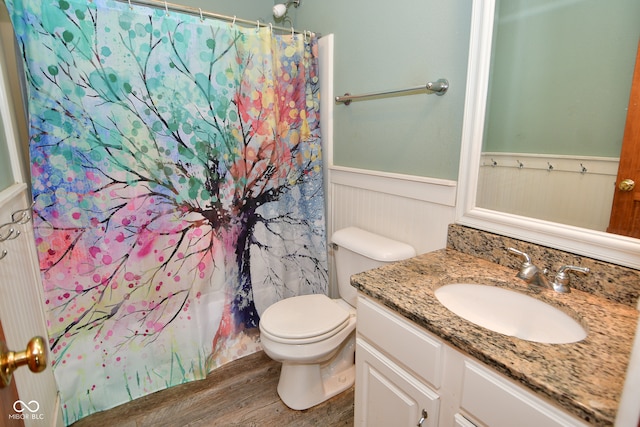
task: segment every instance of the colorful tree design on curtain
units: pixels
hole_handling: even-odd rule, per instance
[[[327,276],[320,149],[316,37],[273,36],[268,29],[242,29],[235,25],[108,1],[40,0],[7,2],[24,59],[29,99],[30,134],[36,238],[45,290],[53,362],[70,422],[86,414],[188,379],[203,377],[208,369],[254,350],[260,310],[279,299],[298,294],[326,292]]]

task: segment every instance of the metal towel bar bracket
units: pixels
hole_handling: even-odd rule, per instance
[[[358,101],[367,99],[385,97],[383,96],[390,95],[395,96],[409,94],[416,94],[421,92],[425,92],[428,94],[434,94],[441,96],[445,94],[449,87],[449,82],[445,79],[440,79],[434,82],[428,82],[424,85],[409,88],[372,93],[357,95],[351,95],[346,93],[342,96],[335,96],[335,103],[343,103],[348,106],[353,101]]]

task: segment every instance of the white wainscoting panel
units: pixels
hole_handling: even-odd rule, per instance
[[[7,346],[14,351],[23,351],[32,337],[41,335],[49,346],[44,313],[43,293],[33,231],[32,222],[10,226],[21,233],[14,239],[8,239],[0,243],[0,251],[6,250],[7,254],[0,262],[0,317],[5,333]],[[14,376],[20,398],[32,408],[38,408],[34,414],[24,411],[29,417],[24,420],[26,427],[35,426],[64,426],[49,354],[46,370],[37,374],[32,373],[27,367],[22,367],[15,371]],[[28,207],[26,188],[26,184],[17,184],[0,192],[0,223],[9,222],[12,213]],[[3,236],[9,228],[3,227]]]
[[[329,235],[334,231],[351,225],[412,245],[418,254],[440,249],[446,247],[447,226],[455,220],[455,210],[456,182],[452,181],[391,174],[336,167],[332,167],[329,172]],[[335,280],[332,280],[330,295],[337,296]],[[334,257],[330,249],[330,261]]]

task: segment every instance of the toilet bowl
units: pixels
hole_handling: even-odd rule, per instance
[[[324,295],[306,295],[283,300],[269,307],[263,314],[260,326],[261,340],[264,351],[271,359],[283,363],[277,390],[282,401],[292,409],[301,410],[314,406],[341,392],[353,384],[355,377],[354,357],[355,353],[355,330],[356,322],[355,309],[341,300],[333,300]],[[291,327],[277,328],[288,320]],[[322,309],[327,311],[328,315],[322,316]],[[306,324],[310,328],[305,330]],[[271,330],[278,331],[272,334]]]
[[[277,390],[282,401],[291,409],[302,410],[316,405],[351,387],[355,380],[355,339],[357,290],[349,284],[351,275],[395,261],[415,256],[415,251],[411,246],[353,227],[334,232],[331,240],[337,246],[335,260],[341,299],[334,299],[318,294],[297,296],[282,300],[268,307],[262,315],[259,326],[263,350],[271,359],[283,363]]]

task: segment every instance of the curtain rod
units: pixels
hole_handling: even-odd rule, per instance
[[[273,25],[269,23],[260,22],[260,19],[254,21],[238,18],[235,16],[230,16],[201,10],[201,9],[188,6],[171,3],[165,1],[153,0],[126,0],[129,4],[135,4],[144,6],[148,6],[156,8],[163,8],[168,11],[171,10],[182,12],[197,16],[213,18],[229,22],[242,24],[250,26],[268,27],[272,29],[284,32],[291,32],[298,34],[311,33],[320,36],[318,33],[307,31],[300,31],[296,30],[292,27],[289,28]],[[124,2],[125,0],[119,0],[117,1]]]

